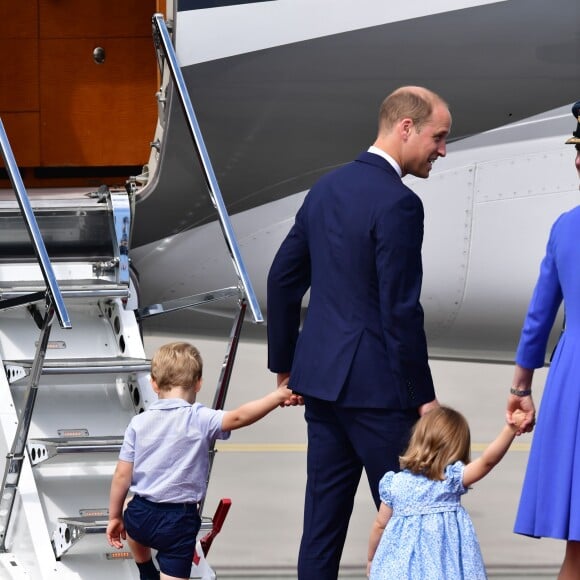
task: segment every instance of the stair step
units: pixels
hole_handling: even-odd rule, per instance
[[[150,372],[150,361],[146,359],[133,358],[127,357],[114,357],[112,358],[47,359],[43,363],[42,375],[89,374],[121,373]],[[23,361],[12,361],[6,360],[4,364],[8,378],[10,383],[20,380],[28,375],[32,367],[33,361],[29,360]]]
[[[0,553],[0,578],[10,578],[10,580],[30,580],[30,576],[23,561],[15,556],[15,554],[9,553]]]
[[[114,256],[110,225],[111,219],[111,211],[108,203],[104,203],[98,194],[80,191],[57,194],[51,191],[29,190],[28,196],[38,227],[43,238],[49,255],[53,261],[63,257],[68,258],[80,256]],[[34,252],[24,225],[20,207],[14,193],[8,190],[0,190],[0,215],[2,224],[0,228],[0,262],[10,261],[14,258],[25,259],[35,259]]]
[[[129,288],[127,284],[118,284],[109,280],[94,278],[66,279],[57,279],[63,298],[128,298],[130,293]],[[42,292],[46,290],[46,284],[42,281],[16,281],[3,279],[0,285],[0,300],[9,300],[28,296],[37,292]]]
[[[59,523],[57,528],[52,535],[52,542],[56,557],[59,558],[67,552],[81,540],[88,535],[105,534],[108,522],[108,510],[104,509],[100,513],[96,515],[69,517],[58,518]]]
[[[92,510],[95,515],[87,515],[71,517],[64,517],[58,518],[59,524],[57,528],[53,533],[52,538],[53,545],[56,557],[59,558],[65,554],[82,539],[86,537],[105,533],[108,522],[108,510],[105,509],[101,510]],[[213,522],[211,518],[202,517],[202,522],[199,534],[206,534],[212,531],[213,526]],[[103,547],[101,543],[99,548],[101,551]]]
[[[102,437],[68,437],[46,438],[37,438],[29,440],[28,445],[28,449],[30,460],[33,466],[53,458],[58,455],[71,454],[96,453],[119,453],[123,440],[123,436],[104,436]]]

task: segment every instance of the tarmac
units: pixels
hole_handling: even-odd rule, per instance
[[[232,433],[230,440],[218,443],[203,511],[203,516],[212,516],[221,497],[231,499],[232,505],[222,530],[212,544],[208,559],[219,580],[250,578],[264,580],[295,578],[295,567],[300,539],[306,467],[306,431],[302,407],[278,409],[256,424]],[[526,434],[516,439],[509,452],[499,465],[463,497],[463,504],[471,516],[477,532],[489,577],[497,580],[520,579],[555,579],[566,547],[563,541],[527,538],[514,534],[512,530],[530,445],[533,434]],[[472,439],[472,456],[477,456],[502,428],[513,368],[511,364],[498,364],[432,360],[431,365],[439,401],[460,410],[470,422]],[[275,378],[266,368],[266,347],[261,332],[253,330],[248,339],[242,334],[225,407],[230,409],[264,394],[275,387]],[[368,536],[376,511],[363,473],[357,494],[341,564],[340,579],[364,579]],[[173,340],[188,340],[198,346],[204,359],[204,382],[198,400],[211,407],[228,342],[228,331],[218,338],[202,328],[196,328],[205,338],[145,333],[145,345],[149,357],[160,344]],[[547,369],[539,369],[534,379],[534,399],[538,408]],[[218,325],[222,330],[230,325],[229,321]]]

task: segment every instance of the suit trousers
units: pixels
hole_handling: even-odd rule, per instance
[[[379,507],[380,501],[378,490],[379,481],[386,472],[399,470],[399,457],[406,447],[411,430],[418,417],[417,409],[403,410],[343,407],[336,403],[305,397],[305,416],[308,431],[307,476],[304,510],[304,522],[298,562],[298,580],[336,580],[356,492],[364,466],[375,504]]]

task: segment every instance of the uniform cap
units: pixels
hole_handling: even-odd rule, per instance
[[[566,144],[571,144],[580,145],[580,101],[577,101],[572,107],[572,113],[576,120],[578,124],[577,123],[576,131],[573,132],[573,136],[566,141]]]

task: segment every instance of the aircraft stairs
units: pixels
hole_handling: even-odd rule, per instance
[[[15,174],[20,197],[5,191],[0,196],[0,402],[1,443],[6,460],[0,504],[0,578],[102,578],[105,573],[132,578],[132,561],[107,561],[113,552],[103,535],[107,522],[108,490],[125,428],[131,417],[140,412],[156,397],[147,380],[150,364],[145,355],[138,322],[130,306],[135,289],[131,279],[128,255],[131,213],[128,191],[71,192],[27,195]]]
[[[138,579],[138,571],[129,553],[110,548],[105,537],[110,484],[126,426],[134,415],[144,411],[156,397],[149,381],[150,362],[145,355],[140,325],[144,318],[183,308],[189,308],[225,297],[238,296],[239,309],[234,320],[212,406],[223,409],[242,325],[248,304],[255,322],[263,319],[245,269],[208,159],[203,168],[210,173],[208,185],[240,285],[138,309],[138,284],[130,269],[129,250],[134,190],[130,183],[122,190],[72,191],[27,194],[0,120],[0,149],[15,192],[0,192],[0,444],[0,451],[6,458],[0,498],[0,578],[101,580],[105,577]],[[227,516],[230,501],[224,498],[211,518],[203,515],[191,577],[211,580],[217,577],[204,557]],[[170,66],[175,84],[181,82],[165,23],[155,15],[159,59]],[[206,156],[202,141],[196,139],[197,156]],[[177,87],[184,106],[191,106],[187,94]],[[216,450],[211,450],[210,467]]]

